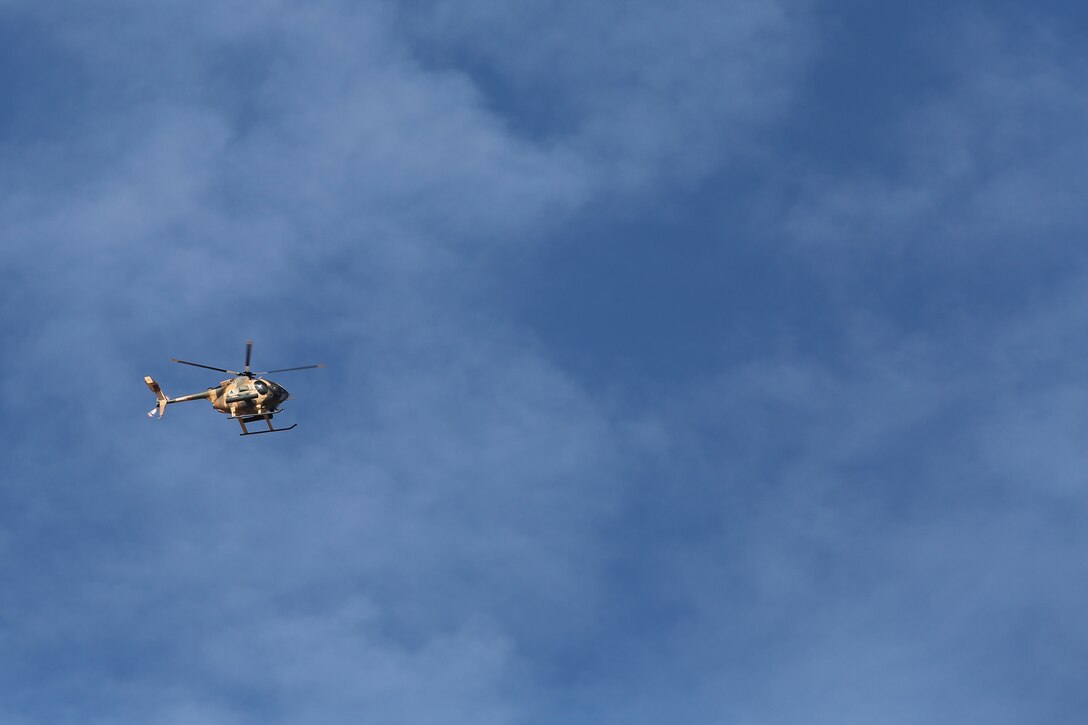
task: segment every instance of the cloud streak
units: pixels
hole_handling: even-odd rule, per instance
[[[139,11],[111,2],[62,14],[15,3],[1,12],[29,42],[0,44],[26,76],[3,75],[12,95],[0,151],[4,431],[13,448],[0,464],[0,564],[12,585],[0,594],[0,712],[6,721],[285,722],[762,722],[1021,722],[1029,711],[1059,722],[1084,709],[1071,665],[1083,658],[1079,407],[1080,254],[1059,264],[1081,222],[1075,204],[1081,97],[1046,33],[1011,37],[1000,17],[983,33],[964,23],[943,32],[971,42],[940,62],[953,82],[895,120],[887,143],[902,149],[896,168],[822,165],[779,138],[807,116],[799,105],[824,42],[809,3],[691,2],[666,10],[646,4],[488,6],[479,4],[177,4]],[[714,357],[715,365],[599,384],[565,363],[571,352],[533,327],[500,277],[552,244],[623,246],[616,218],[664,227],[680,216],[712,220],[704,273],[729,285],[714,248],[740,245],[772,273],[786,265],[803,285],[779,308],[712,291],[684,302],[767,332],[759,351]],[[197,403],[148,425],[142,375],[153,372],[172,395],[213,382],[164,360],[175,356],[231,367],[249,336],[270,368],[325,360],[330,368],[287,379],[296,434],[242,440]],[[598,275],[599,295],[625,310],[623,274],[685,269],[662,233],[661,251]],[[789,304],[820,307],[816,332],[779,317]],[[732,202],[731,172],[752,183]],[[591,359],[605,344],[572,336]],[[569,274],[555,259],[534,274]]]

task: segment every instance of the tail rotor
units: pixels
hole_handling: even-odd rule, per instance
[[[157,401],[157,406],[147,413],[149,418],[154,418],[157,410],[159,419],[162,417],[169,400],[162,391],[160,385],[149,376],[145,376],[144,380],[149,389],[156,395]]]

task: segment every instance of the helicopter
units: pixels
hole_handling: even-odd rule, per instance
[[[250,371],[250,363],[253,340],[247,340],[246,345],[244,369],[240,372],[171,358],[172,362],[223,372],[234,376],[203,392],[172,398],[166,396],[157,382],[149,376],[144,376],[144,382],[157,397],[157,406],[147,413],[149,418],[162,417],[168,404],[207,399],[217,411],[228,415],[239,422],[243,436],[274,432],[284,432],[296,427],[297,423],[285,428],[275,428],[272,423],[273,416],[281,411],[279,406],[290,397],[288,391],[280,385],[262,377],[268,374],[324,367],[323,363],[259,372]],[[246,424],[264,420],[269,430],[249,431]]]

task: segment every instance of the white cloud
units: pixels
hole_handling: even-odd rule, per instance
[[[420,34],[425,55],[480,65],[499,79],[514,102],[553,122],[553,130],[543,132],[542,142],[574,151],[600,173],[599,185],[623,193],[652,191],[657,183],[691,182],[748,150],[761,125],[782,113],[798,71],[812,46],[807,29],[808,3],[738,1],[727,3],[690,2],[668,7],[643,2],[623,4],[531,3],[514,11],[485,3],[463,4],[434,3],[430,14],[411,17],[406,24]],[[540,138],[540,132],[524,128],[533,119],[510,118],[513,129]]]
[[[1081,506],[1075,457],[1079,411],[1075,379],[1033,388],[1035,376],[995,369],[1016,350],[1045,343],[1054,360],[1079,321],[1063,316],[1049,334],[960,340],[921,333],[903,343],[895,325],[860,330],[846,346],[858,361],[847,370],[789,355],[725,370],[669,402],[661,390],[647,411],[613,407],[557,369],[487,290],[485,257],[498,247],[541,243],[550,227],[590,203],[625,196],[640,203],[670,183],[693,183],[759,141],[759,126],[780,114],[808,45],[802,9],[786,3],[692,3],[668,10],[647,4],[509,7],[436,5],[427,18],[398,16],[386,7],[220,4],[134,13],[119,5],[64,21],[53,39],[81,59],[99,96],[73,135],[36,150],[9,149],[2,217],[14,242],[0,250],[25,296],[4,304],[5,331],[13,330],[3,398],[27,421],[20,450],[3,462],[24,501],[4,511],[2,563],[28,579],[0,598],[9,643],[51,671],[30,709],[50,715],[78,706],[88,722],[137,713],[154,722],[355,721],[363,711],[384,722],[520,722],[556,693],[593,702],[596,682],[554,685],[543,672],[583,653],[584,639],[614,645],[602,623],[625,609],[610,566],[629,555],[653,592],[681,611],[660,633],[623,630],[643,659],[597,662],[599,679],[642,686],[623,715],[647,719],[689,693],[706,712],[751,714],[754,721],[797,721],[799,708],[866,721],[938,712],[917,704],[945,685],[923,669],[971,636],[975,614],[996,628],[1027,603],[1021,591],[1000,600],[1002,571],[1056,597],[1067,628],[1079,592],[1062,588],[1054,571],[1033,575],[1061,540],[1080,551],[1077,532],[1047,538],[1047,500]],[[1067,133],[1084,112],[1073,74],[1056,66],[986,66],[1002,49],[964,67],[959,86],[903,122],[908,170],[898,179],[815,179],[790,218],[794,238],[818,244],[1005,239],[1077,226],[1071,183],[1083,150],[1074,137],[1061,152],[1029,144],[1038,128]],[[167,357],[237,344],[250,335],[285,354],[327,344],[329,369],[292,383],[303,426],[290,438],[241,440],[206,407],[177,409],[150,425],[140,375],[153,371],[171,392],[198,378],[165,368]],[[555,127],[536,134],[502,111],[472,64],[485,64],[523,101],[536,92],[557,106]],[[663,503],[695,513],[673,532],[608,529],[630,507]],[[998,496],[993,521],[967,520],[974,540],[960,539],[964,498]],[[1013,511],[1017,490],[1042,470],[1047,499],[1021,518]],[[84,395],[60,385],[19,397],[43,371],[77,370]],[[39,671],[7,658],[0,683],[24,687]],[[1030,330],[1076,296],[1045,299],[1025,325]],[[645,491],[631,492],[642,466],[669,473]],[[97,701],[85,690],[106,678],[119,700]],[[988,648],[970,648],[954,665],[977,666]],[[734,703],[714,689],[735,676]]]
[[[1088,96],[1079,83],[1082,61],[1064,57],[1057,39],[1036,19],[1015,30],[986,17],[971,15],[931,33],[930,43],[946,61],[942,66],[947,75],[942,90],[932,92],[887,128],[886,149],[901,165],[894,173],[874,165],[869,172],[845,177],[810,173],[800,203],[790,212],[787,224],[794,239],[826,249],[862,247],[903,251],[919,247],[945,256],[953,265],[973,264],[980,250],[1042,246],[1076,232],[1084,222],[1078,189],[1082,187],[1088,148],[1078,130],[1088,115]]]

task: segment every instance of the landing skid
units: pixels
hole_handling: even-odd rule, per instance
[[[277,432],[284,432],[294,429],[297,425],[297,423],[285,428],[274,428],[272,422],[272,414],[259,415],[246,417],[236,417],[243,431],[240,436],[256,435]],[[255,422],[261,420],[266,421],[269,430],[252,431],[248,431],[246,424]]]

